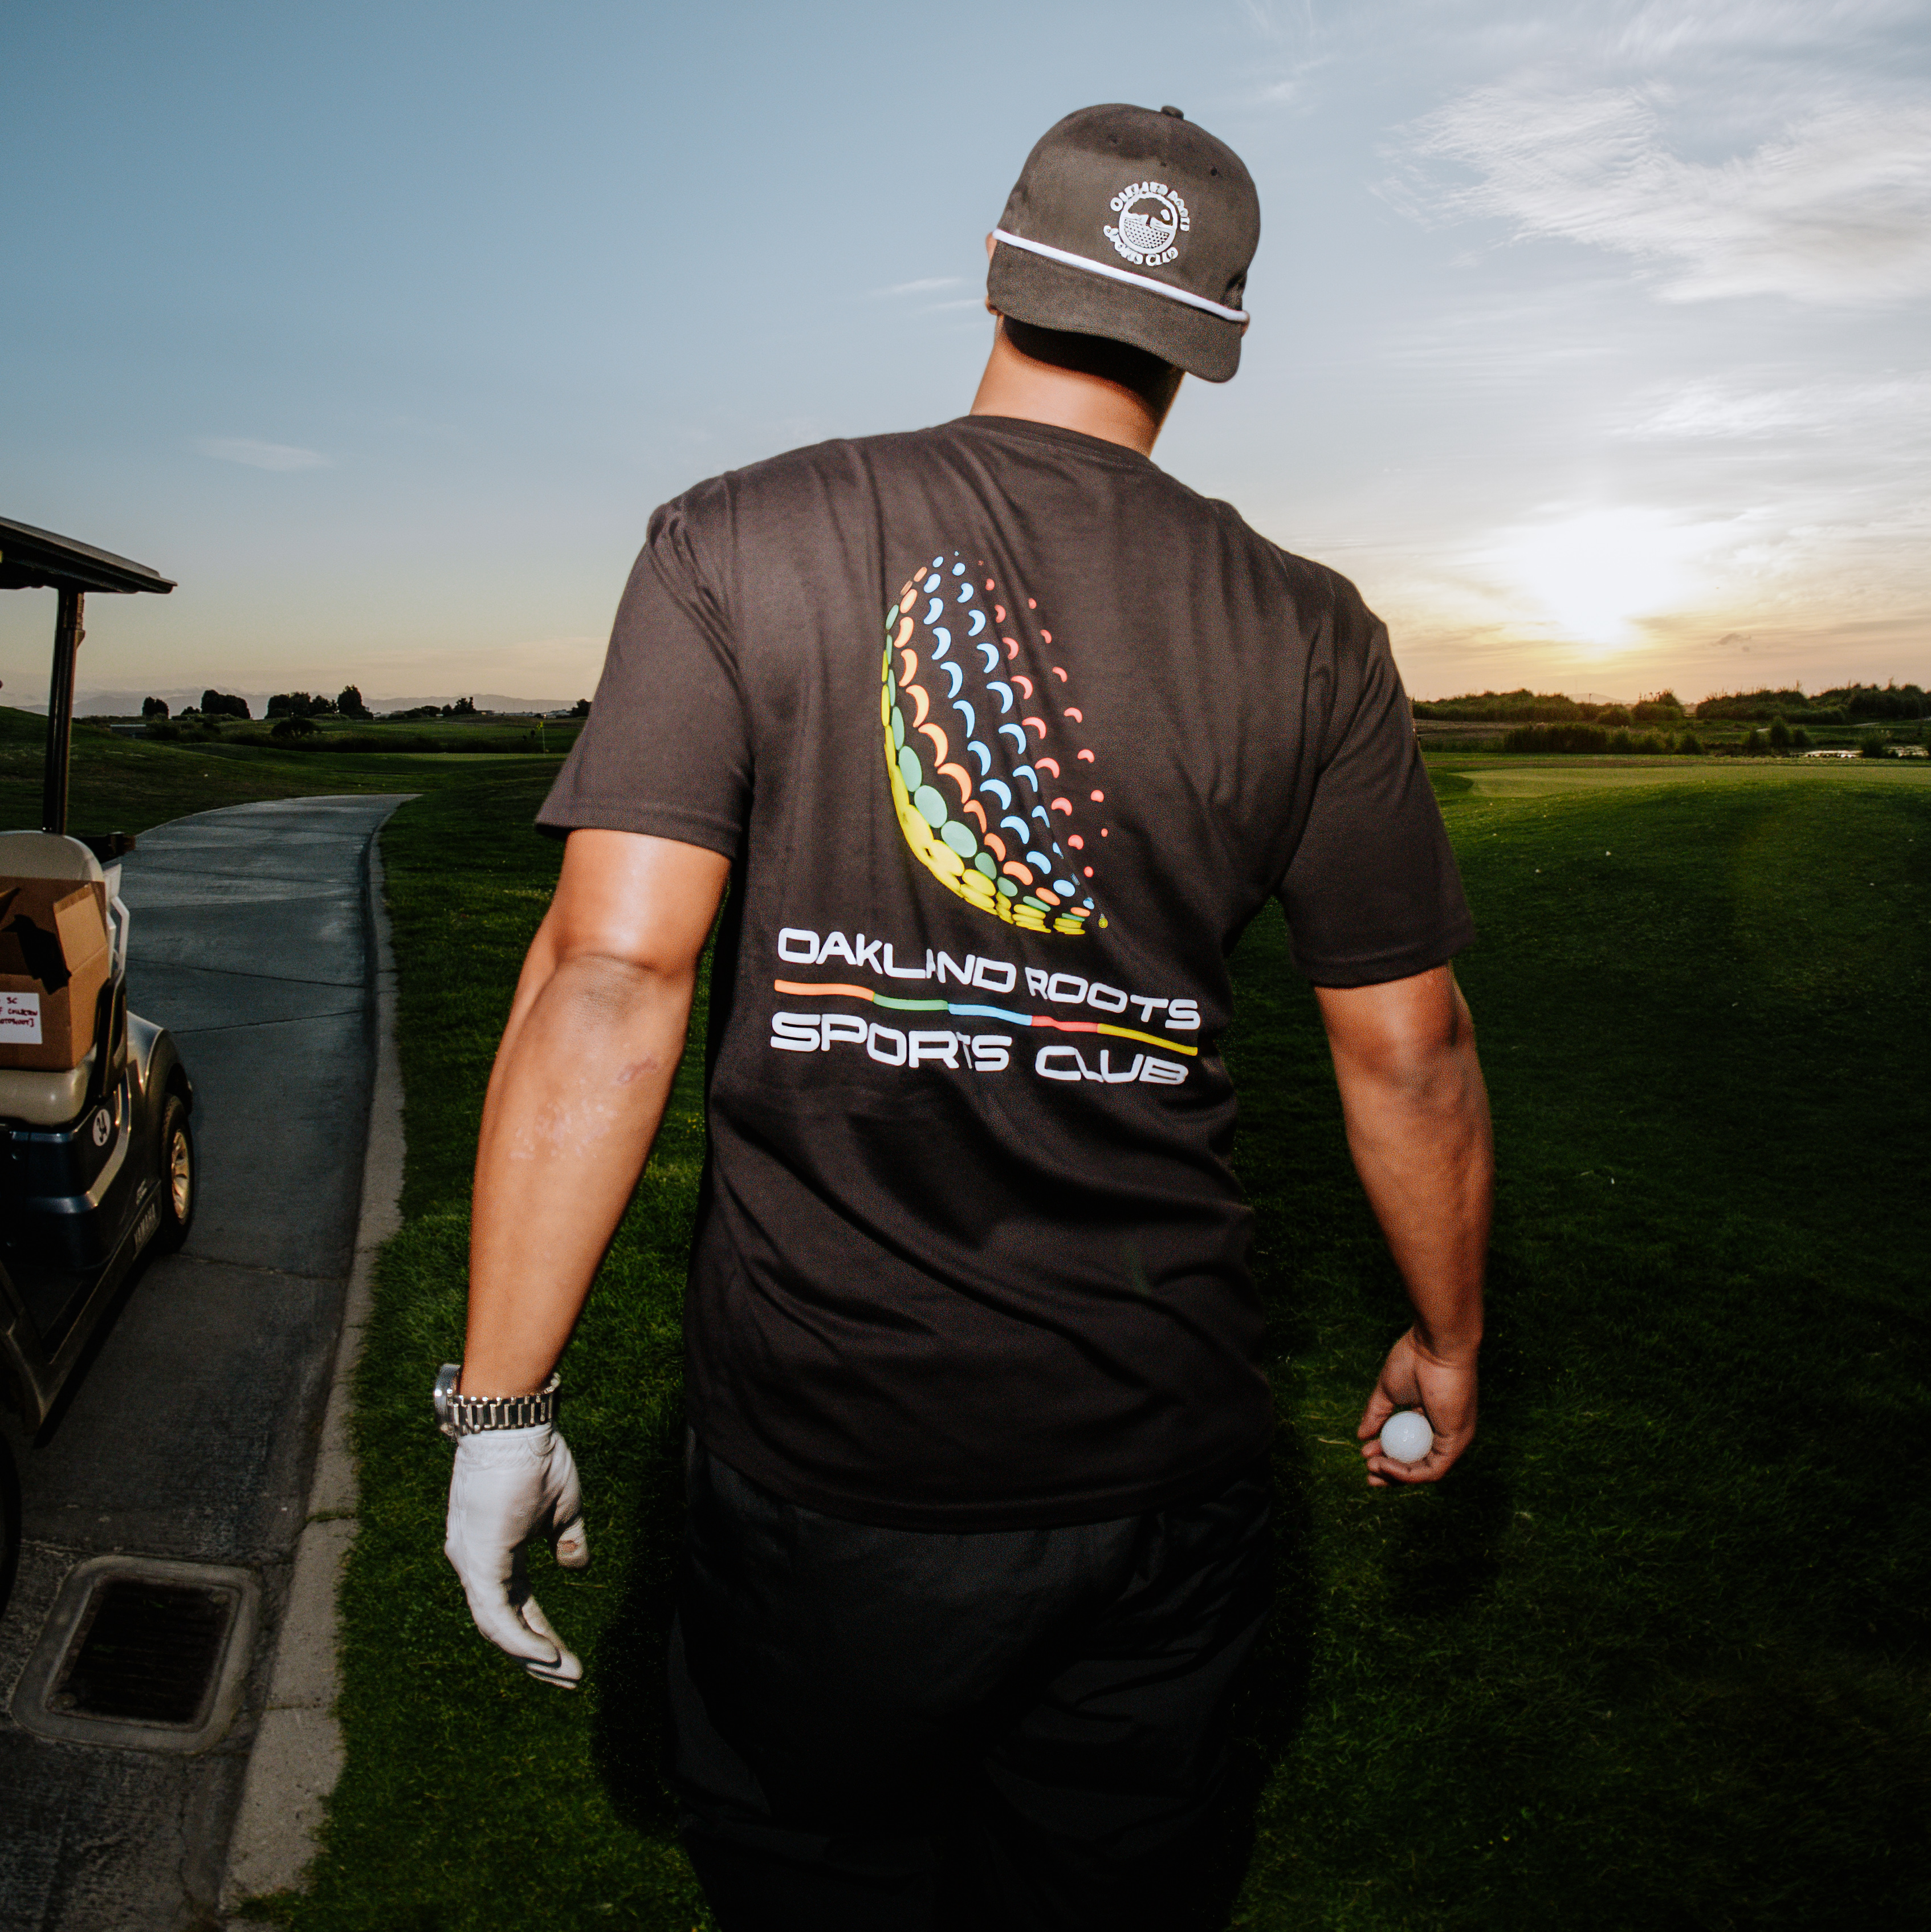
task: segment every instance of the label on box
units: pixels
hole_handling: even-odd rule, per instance
[[[0,1044],[37,1045],[42,1043],[40,995],[35,992],[0,991]]]

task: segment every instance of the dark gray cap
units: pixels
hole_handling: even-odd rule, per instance
[[[1260,236],[1258,198],[1246,166],[1229,147],[1186,120],[1179,110],[1114,104],[1080,110],[1055,124],[1033,148],[1001,217],[988,274],[988,299],[998,312],[1026,323],[1130,343],[1210,382],[1227,381],[1238,368],[1246,273]]]

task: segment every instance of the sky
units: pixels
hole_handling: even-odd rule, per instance
[[[1519,686],[1612,697],[1931,676],[1931,7],[1921,0],[1741,0],[1734,5],[1501,0],[985,1],[961,5],[388,0],[69,0],[11,10],[0,80],[0,164],[9,183],[0,514],[135,557],[179,581],[172,596],[91,599],[82,691],[338,689],[398,700],[472,690],[565,700],[592,689],[613,610],[652,506],[706,476],[806,442],[941,422],[967,409],[988,346],[982,242],[1033,141],[1063,112],[1107,99],[1179,105],[1246,158],[1263,206],[1242,373],[1228,386],[1186,383],[1156,460],[1283,545],[1340,568],[1387,620],[1414,694]],[[0,595],[0,701],[43,705],[53,593]]]

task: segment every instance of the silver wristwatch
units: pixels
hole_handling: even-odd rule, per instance
[[[452,1440],[482,1431],[527,1428],[553,1422],[560,1378],[555,1372],[535,1394],[509,1396],[469,1396],[457,1393],[462,1370],[460,1364],[445,1364],[439,1370],[433,1388],[433,1403],[435,1418],[440,1432]]]

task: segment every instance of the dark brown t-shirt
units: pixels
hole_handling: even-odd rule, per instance
[[[709,1086],[710,1149],[686,1311],[688,1413],[712,1451],[774,1492],[829,1514],[902,1527],[966,1529],[1096,1520],[1158,1507],[1220,1482],[1264,1448],[1271,1424],[1249,1258],[1251,1216],[1227,1162],[1236,1109],[1218,1045],[1231,1016],[1226,954],[1270,894],[1283,900],[1298,966],[1319,985],[1375,984],[1441,964],[1473,932],[1384,632],[1345,579],[1282,550],[1134,452],[1072,431],[978,416],[910,434],[823,444],[708,482],[655,513],[622,604],[591,718],[540,817],[546,828],[614,828],[691,842],[735,865],[715,972]]]

